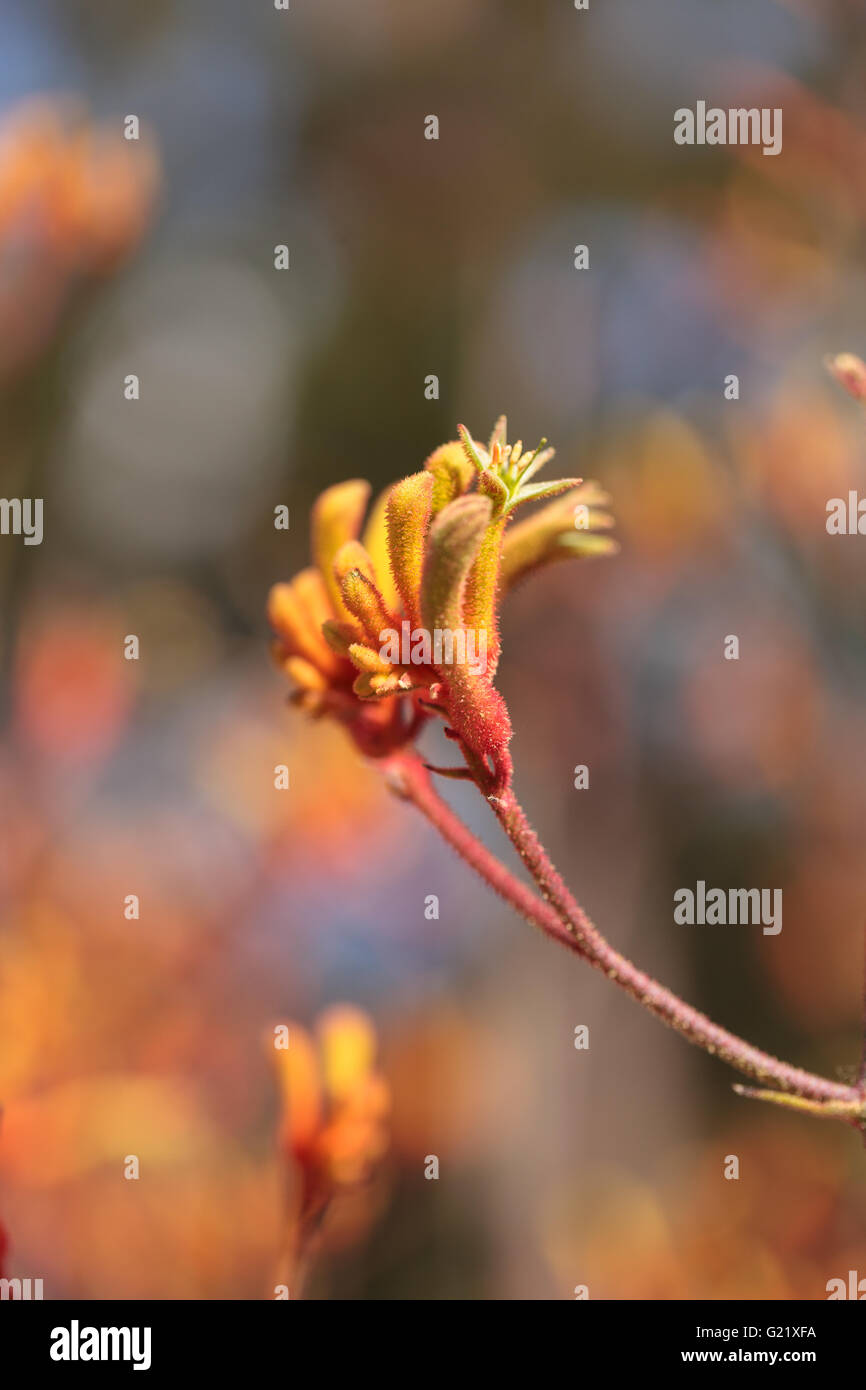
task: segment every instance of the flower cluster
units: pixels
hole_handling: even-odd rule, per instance
[[[95,127],[77,102],[33,98],[3,117],[0,127],[0,376],[28,367],[51,342],[65,313],[99,278],[111,274],[136,248],[149,224],[159,184],[159,163],[152,143],[143,132],[135,141],[125,139],[120,127]]]
[[[130,144],[119,132],[95,129],[73,105],[47,101],[30,101],[6,118],[0,131],[0,245],[10,256],[25,240],[44,264],[62,263],[69,273],[96,273],[112,269],[139,240],[147,224],[158,181],[158,168],[154,150],[146,138]]]
[[[508,783],[510,723],[505,705],[493,684],[499,655],[498,607],[504,593],[530,572],[558,559],[609,553],[617,548],[610,535],[609,499],[597,485],[573,478],[544,483],[532,480],[554,453],[543,440],[536,449],[524,451],[520,442],[507,443],[505,417],[499,419],[486,448],[459,426],[459,438],[433,451],[422,470],[392,485],[375,503],[363,527],[370,493],[368,483],[354,479],[329,488],[315,503],[312,521],[313,566],[272,589],[267,610],[276,635],[274,656],[296,686],[295,701],[313,716],[330,715],[343,723],[365,755],[381,758],[413,740],[433,713],[442,715],[467,764],[467,774],[492,795]],[[404,621],[425,633],[471,634],[478,642],[457,644],[458,659],[399,661],[383,644],[383,633],[396,631]],[[528,519],[511,524],[518,506],[555,498]],[[480,644],[487,654],[483,669],[464,656]]]
[[[386,1081],[375,1068],[376,1036],[372,1023],[363,1012],[349,1005],[335,1005],[318,1018],[315,1037],[298,1024],[278,1027],[274,1051],[282,1100],[280,1144],[284,1156],[298,1171],[298,1222],[303,1226],[317,1219],[335,1196],[366,1181],[387,1151],[390,1093]]]

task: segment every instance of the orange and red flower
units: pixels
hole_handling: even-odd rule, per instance
[[[275,1056],[282,1100],[279,1140],[282,1152],[298,1172],[298,1221],[302,1226],[316,1219],[336,1196],[367,1181],[387,1151],[390,1089],[375,1066],[376,1034],[370,1019],[360,1009],[344,1004],[332,1007],[319,1016],[314,1036],[297,1023],[279,1027],[275,1036]]]
[[[461,426],[460,439],[441,446],[427,459],[424,469],[391,486],[375,504],[362,534],[370,488],[365,481],[351,480],[332,487],[319,497],[312,514],[313,566],[271,590],[267,611],[276,634],[275,657],[297,686],[294,701],[314,716],[330,715],[343,723],[366,756],[384,757],[414,739],[433,712],[444,716],[474,778],[492,794],[508,782],[510,725],[505,705],[493,685],[499,653],[498,607],[501,596],[528,573],[559,558],[608,553],[617,547],[605,533],[612,524],[606,495],[594,484],[575,479],[538,484],[530,481],[553,453],[543,442],[534,450],[523,452],[521,443],[507,444],[504,416],[484,449]],[[422,643],[420,657],[382,639],[407,627],[412,634],[446,633],[465,639],[452,645],[447,661]],[[526,521],[510,526],[515,508],[526,502],[547,499],[565,493]],[[483,664],[466,656],[483,646]]]

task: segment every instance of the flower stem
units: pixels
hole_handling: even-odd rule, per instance
[[[843,1118],[856,1125],[866,1120],[866,1088],[838,1083],[790,1065],[748,1043],[715,1023],[635,966],[609,944],[581,908],[554,867],[510,788],[500,798],[488,798],[498,819],[538,887],[540,897],[518,879],[473,834],[434,789],[427,771],[416,754],[399,753],[386,760],[386,777],[393,792],[412,802],[457,852],[495,891],[534,925],[581,956],[687,1040],[751,1078],[793,1096],[820,1103],[811,1112]]]

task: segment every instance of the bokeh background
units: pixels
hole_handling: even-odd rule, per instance
[[[118,5],[106,0],[37,0],[0,11],[0,459],[4,496],[45,497],[44,544],[0,538],[3,736],[0,751],[0,1218],[8,1237],[7,1274],[44,1278],[46,1297],[270,1298],[281,1238],[283,1174],[269,1027],[347,1000],[370,1013],[393,1098],[391,1151],[380,1175],[328,1234],[309,1292],[329,1298],[569,1299],[579,1283],[595,1298],[824,1298],[828,1279],[866,1270],[866,1154],[853,1132],[738,1100],[733,1078],[514,918],[358,760],[338,731],[302,721],[267,661],[266,589],[307,562],[307,508],[323,486],[353,475],[381,484],[413,469],[464,420],[481,437],[504,409],[516,437],[553,440],[563,472],[599,478],[613,495],[622,552],[616,559],[553,568],[517,592],[506,611],[500,684],[512,708],[519,792],[556,861],[610,940],[719,1021],[791,1060],[851,1080],[859,1058],[866,864],[866,677],[862,538],[826,536],[826,500],[866,486],[866,420],[822,368],[827,352],[866,349],[865,16],[858,0],[605,0],[581,14],[566,0],[292,0],[290,12],[224,0]],[[697,101],[783,107],[783,154],[674,146],[673,110]],[[675,926],[671,894],[701,877],[710,885],[782,887],[784,931]],[[452,799],[492,845],[497,839],[480,798],[458,788]],[[126,114],[141,117],[141,141],[120,139]],[[291,791],[274,791],[273,766],[290,765]],[[721,659],[726,634],[740,636],[740,662]],[[121,659],[127,633],[140,636],[141,660]],[[291,270],[274,270],[274,245],[290,246]],[[127,373],[141,376],[141,400],[123,399]],[[590,245],[590,270],[574,271],[575,244]],[[574,765],[589,765],[590,789],[573,790]],[[290,532],[273,529],[278,504],[291,506]],[[126,894],[140,894],[140,920],[123,918]],[[740,400],[723,399],[726,374],[739,374]],[[128,1153],[141,1158],[141,1180],[122,1177]],[[590,1026],[590,1051],[574,1050],[576,1025]],[[428,113],[440,118],[439,142],[422,138]],[[740,1181],[723,1179],[728,1154],[740,1156]],[[424,399],[426,374],[439,375],[440,400]],[[436,893],[441,918],[425,920],[424,897]],[[423,1178],[428,1154],[440,1158],[439,1181]]]

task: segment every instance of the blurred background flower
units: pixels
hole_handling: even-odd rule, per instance
[[[0,340],[3,344],[0,372],[7,372],[28,362],[48,343],[73,292],[83,287],[89,278],[110,273],[137,246],[149,219],[157,182],[157,161],[149,140],[138,131],[134,145],[120,130],[96,129],[76,103],[57,100],[31,100],[5,113],[0,130]]]
[[[315,1036],[294,1023],[275,1025],[269,1040],[278,1076],[282,1107],[278,1141],[287,1167],[287,1193],[284,1265],[278,1274],[287,1297],[300,1297],[310,1262],[326,1249],[358,1239],[383,1196],[381,1191],[372,1198],[368,1188],[389,1147],[388,1121],[391,1099],[387,1080],[375,1069],[376,1031],[366,1013],[349,1005],[334,1005],[317,1018]]]

